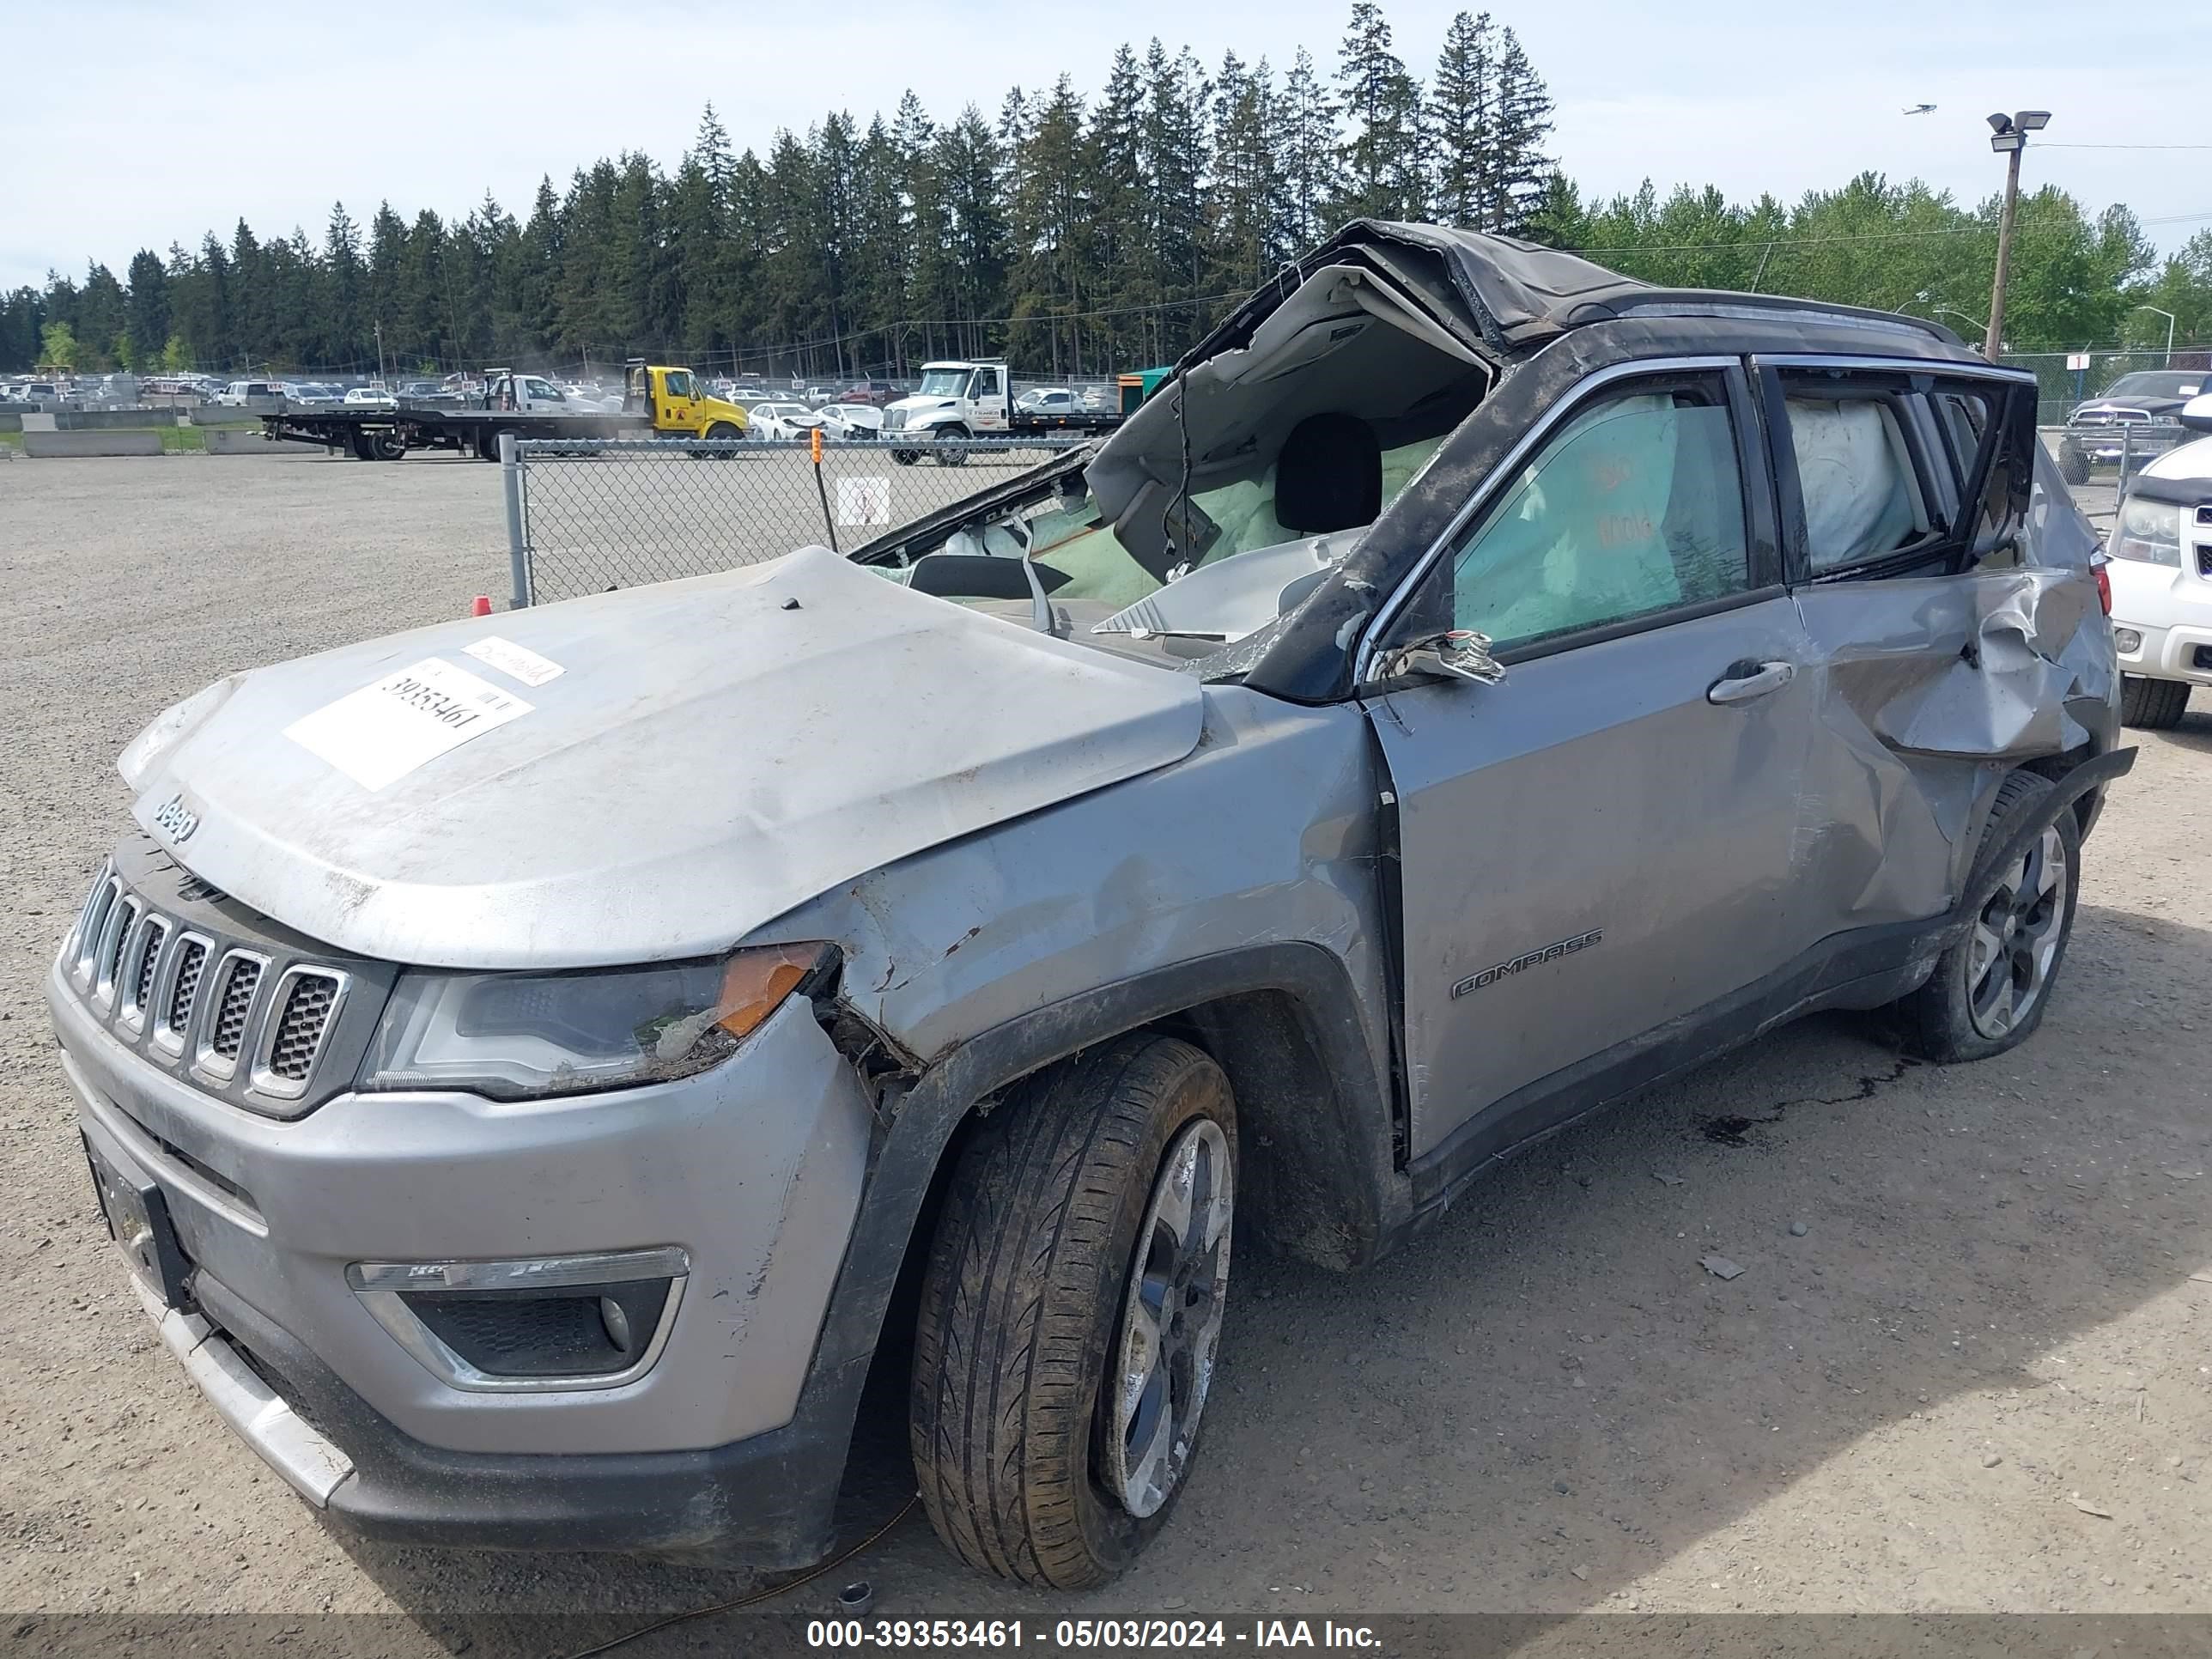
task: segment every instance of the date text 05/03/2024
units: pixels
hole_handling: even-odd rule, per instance
[[[1257,1618],[1238,1620],[1188,1619],[1073,1619],[1033,1626],[1018,1620],[834,1620],[810,1621],[805,1631],[808,1646],[821,1649],[1022,1649],[1133,1650],[1204,1649],[1278,1650],[1300,1648],[1375,1650],[1381,1641],[1370,1626],[1323,1620]]]

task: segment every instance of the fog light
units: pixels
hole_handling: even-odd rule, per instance
[[[411,1356],[450,1388],[483,1392],[606,1389],[634,1382],[655,1363],[667,1340],[689,1273],[689,1257],[680,1248],[666,1248],[495,1261],[362,1262],[349,1266],[346,1278],[365,1308]]]
[[[618,1352],[626,1355],[631,1352],[631,1329],[628,1316],[620,1302],[611,1297],[601,1297],[599,1303],[599,1314],[608,1338]]]
[[[2142,643],[2142,635],[2139,631],[2129,628],[2115,626],[2112,631],[2116,649],[2122,654],[2133,654],[2140,649]]]

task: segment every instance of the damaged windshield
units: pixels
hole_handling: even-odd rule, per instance
[[[1086,488],[1079,497],[1059,496],[975,531],[957,532],[939,551],[1019,557],[1025,545],[1054,602],[1091,602],[1119,610],[1153,595],[1166,586],[1123,546],[1094,495]],[[1316,492],[1310,475],[1285,499],[1278,498],[1278,465],[1260,477],[1193,493],[1194,522],[1204,525],[1210,542],[1185,573],[1213,568],[1240,555],[1300,542],[1331,530],[1364,528],[1397,495],[1436,450],[1439,437],[1373,453],[1379,473],[1371,507],[1354,523],[1325,521],[1345,515],[1303,512]],[[1203,630],[1230,637],[1225,618],[1224,626]],[[1349,547],[1349,540],[1334,544],[1339,555]]]

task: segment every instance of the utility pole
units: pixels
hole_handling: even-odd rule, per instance
[[[1986,118],[1992,131],[1991,145],[1993,151],[2008,155],[2007,184],[2001,213],[1999,238],[1984,355],[1993,364],[2000,360],[2012,241],[2014,234],[2021,156],[2027,142],[2027,133],[2048,126],[2049,111],[2023,111],[2013,115],[1993,113]]]
[[[389,386],[386,375],[385,354],[381,334],[380,319],[374,325],[379,359],[379,385]]]

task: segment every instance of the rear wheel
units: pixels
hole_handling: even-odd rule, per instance
[[[496,462],[500,458],[499,431],[489,428],[479,429],[477,442],[477,453],[479,459]]]
[[[1235,1191],[1235,1113],[1226,1077],[1205,1053],[1173,1037],[1139,1035],[1103,1045],[1041,1075],[987,1117],[961,1158],[930,1249],[915,1335],[909,1434],[925,1507],[939,1536],[970,1565],[1040,1587],[1073,1589],[1100,1586],[1125,1570],[1164,1522],[1189,1468],[1214,1367],[1228,1279]]]
[[[2086,452],[2072,443],[2062,443],[2057,461],[2063,479],[2069,485],[2081,485],[2088,481],[2091,471],[2090,462]]]
[[[2128,726],[2150,730],[2166,730],[2177,725],[2186,711],[2191,687],[2186,683],[2148,678],[2135,675],[2122,675],[2122,720]]]
[[[1923,1058],[1940,1062],[1979,1060],[2007,1051],[2033,1032],[2040,1023],[2070,936],[2079,886],[2079,828],[2072,811],[2062,811],[2021,853],[1993,866],[1988,860],[2025,821],[2038,814],[2054,790],[2051,781],[2030,773],[2014,773],[2002,784],[1983,838],[1978,866],[1967,888],[1966,909],[1973,919],[1966,936],[1942,954],[1926,984],[1899,1003],[1907,1046]]]
[[[386,460],[399,460],[406,453],[406,444],[398,432],[387,430],[376,434],[374,447],[377,459]]]

